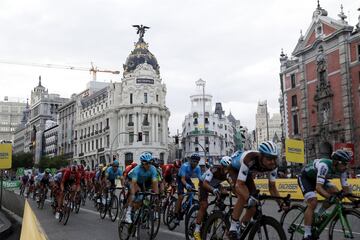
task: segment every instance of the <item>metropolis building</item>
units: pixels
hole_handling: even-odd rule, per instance
[[[138,41],[123,65],[124,72],[121,82],[110,83],[102,89],[92,92],[85,97],[79,96],[77,102],[75,132],[75,158],[91,166],[97,163],[110,163],[115,157],[119,159],[122,167],[129,164],[134,161],[139,163],[139,156],[145,151],[150,152],[156,157],[166,161],[168,157],[168,123],[170,112],[166,105],[166,87],[160,76],[158,61],[148,48],[148,44],[143,39],[144,31],[140,36]]]

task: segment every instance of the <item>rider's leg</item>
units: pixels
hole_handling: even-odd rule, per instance
[[[310,195],[310,197],[307,198],[306,193],[304,197],[306,201],[307,205],[307,207],[304,213],[304,231],[305,229],[304,238],[311,236],[311,228],[313,220],[313,215],[317,205],[317,200],[316,196],[314,192],[311,192],[314,194],[309,193],[308,196]]]

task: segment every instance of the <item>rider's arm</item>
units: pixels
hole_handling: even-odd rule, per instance
[[[325,198],[330,198],[331,194],[326,191],[324,187],[325,179],[326,181],[326,176],[328,172],[328,168],[326,164],[320,163],[316,166],[317,170],[317,177],[316,190],[319,194]]]
[[[273,170],[273,171],[269,173],[269,181],[268,183],[269,187],[269,191],[272,196],[274,196],[279,197],[280,195],[277,189],[276,184],[277,173],[277,169]],[[279,207],[282,203],[282,201],[278,199],[276,200],[279,205]]]

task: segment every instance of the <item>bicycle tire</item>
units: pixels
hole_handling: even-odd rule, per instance
[[[71,203],[69,193],[67,193],[64,198],[63,208],[61,221],[63,225],[66,225],[69,219],[70,214],[71,210]]]
[[[168,205],[165,213],[166,215],[166,225],[167,225],[169,230],[174,230],[177,226],[178,225],[174,223],[174,221],[176,217],[175,211],[176,209],[176,205],[177,199],[175,198],[173,199],[172,199]]]
[[[157,235],[159,231],[161,223],[161,212],[162,210],[160,206],[155,206],[154,212],[155,216],[154,221],[154,233],[153,235],[154,239]]]
[[[78,214],[80,209],[81,203],[81,198],[80,194],[77,194],[76,198],[75,196],[75,201],[73,205],[74,205],[75,209],[74,209],[76,214]]]
[[[118,231],[119,239],[122,240],[128,240],[130,237],[132,228],[132,224],[129,224],[125,222],[126,212],[127,211],[123,211],[123,212],[120,216],[118,224]]]
[[[167,212],[168,206],[173,199],[177,199],[174,197],[170,197],[165,203],[163,206],[164,211],[163,214],[163,222],[166,226],[167,224],[167,220],[166,215],[167,217]]]
[[[106,203],[105,205],[102,203],[100,203],[99,206],[99,211],[101,219],[104,219],[106,217],[107,211],[107,207]]]
[[[140,214],[139,218],[137,222],[137,240],[150,239],[150,240],[154,238],[154,212],[148,207],[142,207],[139,214]],[[147,230],[145,234],[141,233],[143,229]]]
[[[203,226],[202,234],[202,238],[200,239],[223,239],[225,235],[226,236],[228,231],[230,227],[230,221],[226,214],[227,213],[225,213],[221,211],[216,211],[211,214],[208,217]],[[215,233],[218,237],[213,237]],[[218,233],[218,230],[222,232]],[[210,237],[207,236],[210,235]]]
[[[266,235],[268,234],[267,231],[268,229],[264,226],[271,226],[277,233],[276,237],[272,234],[271,234],[264,239],[269,240],[275,239],[282,240],[287,240],[286,235],[280,223],[274,218],[267,216],[262,216],[261,220],[255,223],[253,227],[251,229],[248,238],[250,240],[256,239],[255,237],[257,233],[258,235],[259,229],[261,232],[262,227],[264,227],[265,231],[264,231]],[[263,239],[265,238],[261,238],[259,239]]]
[[[186,240],[188,240],[193,239],[193,235],[195,228],[195,222],[197,215],[198,212],[200,208],[201,207],[197,204],[192,206],[186,215],[185,220],[185,234]]]
[[[112,222],[116,222],[115,221],[118,215],[119,209],[119,203],[118,199],[116,195],[113,195],[111,198],[110,204],[109,207],[109,212],[110,218]],[[115,213],[114,215],[113,209],[116,209]],[[114,206],[115,203],[115,208]]]
[[[346,207],[343,211],[343,214],[346,219],[348,219],[347,215],[353,215],[354,217],[358,219],[355,223],[349,223],[349,226],[353,225],[354,226],[358,226],[359,228],[360,218],[360,212],[354,209],[346,209]],[[333,240],[342,239],[344,238],[340,238],[339,235],[334,236],[334,232],[339,233],[338,231],[334,231],[336,224],[339,219],[339,215],[337,215],[331,222],[329,226],[329,231],[328,229],[329,236],[329,240]],[[360,231],[355,231],[358,232]],[[347,237],[346,239],[348,239]],[[354,239],[356,239],[355,237]]]
[[[284,212],[281,217],[280,219],[280,223],[283,228],[285,232],[291,240],[298,239],[300,239],[299,240],[303,238],[303,234],[300,233],[296,231],[297,227],[301,226],[301,225],[303,221],[303,217],[299,216],[301,214],[303,215],[306,208],[305,206],[298,204],[293,204],[288,211]],[[288,227],[287,224],[292,224]]]

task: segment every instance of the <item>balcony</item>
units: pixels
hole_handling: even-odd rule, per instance
[[[85,156],[84,155],[84,153],[79,153],[79,157]]]
[[[103,146],[102,148],[98,148],[97,151],[99,153],[104,151],[104,150]]]
[[[147,121],[145,122],[143,122],[142,125],[145,126],[149,126],[151,124]]]

